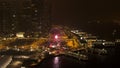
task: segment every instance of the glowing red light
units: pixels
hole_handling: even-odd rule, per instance
[[[55,39],[58,39],[58,35],[55,35]]]

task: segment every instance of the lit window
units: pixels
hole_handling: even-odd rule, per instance
[[[15,13],[14,15],[13,13],[13,17],[16,17]]]
[[[35,12],[38,12],[38,10],[35,10]]]
[[[14,26],[14,24],[11,25]]]

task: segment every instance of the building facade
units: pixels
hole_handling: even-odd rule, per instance
[[[5,34],[6,32],[6,34],[20,32],[24,32],[28,33],[33,32],[39,32],[41,33],[47,31],[49,29],[50,21],[51,5],[49,1],[47,0],[0,0],[0,32]]]

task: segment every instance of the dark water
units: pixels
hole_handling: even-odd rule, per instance
[[[46,59],[35,67],[36,68],[120,68],[120,47],[116,47],[114,48],[106,48],[108,51],[108,55],[103,55],[91,54],[87,55],[89,56],[89,60],[87,61],[81,61],[77,59],[71,57],[65,56],[59,56],[46,58]]]
[[[46,59],[35,68],[69,68],[73,67],[71,68],[76,67],[74,68],[84,67],[84,63],[79,63],[81,62],[76,59],[71,57],[65,56],[58,56],[54,57],[50,57]]]

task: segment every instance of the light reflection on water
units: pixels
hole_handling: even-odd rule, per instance
[[[39,68],[72,68],[70,67],[75,68],[106,68],[111,67],[109,68],[114,68],[114,66],[116,66],[120,67],[119,65],[120,65],[119,61],[120,63],[120,57],[119,59],[120,55],[120,47],[116,47],[118,48],[107,48],[108,52],[108,54],[104,55],[95,54],[91,53],[88,54],[88,59],[89,57],[88,61],[82,61],[72,58],[74,57],[63,56],[59,56],[55,57],[45,58],[47,59],[43,61],[45,62],[39,63],[42,65],[37,67]]]
[[[56,57],[53,59],[54,65],[53,63],[53,68],[59,68],[59,58],[61,57]]]

